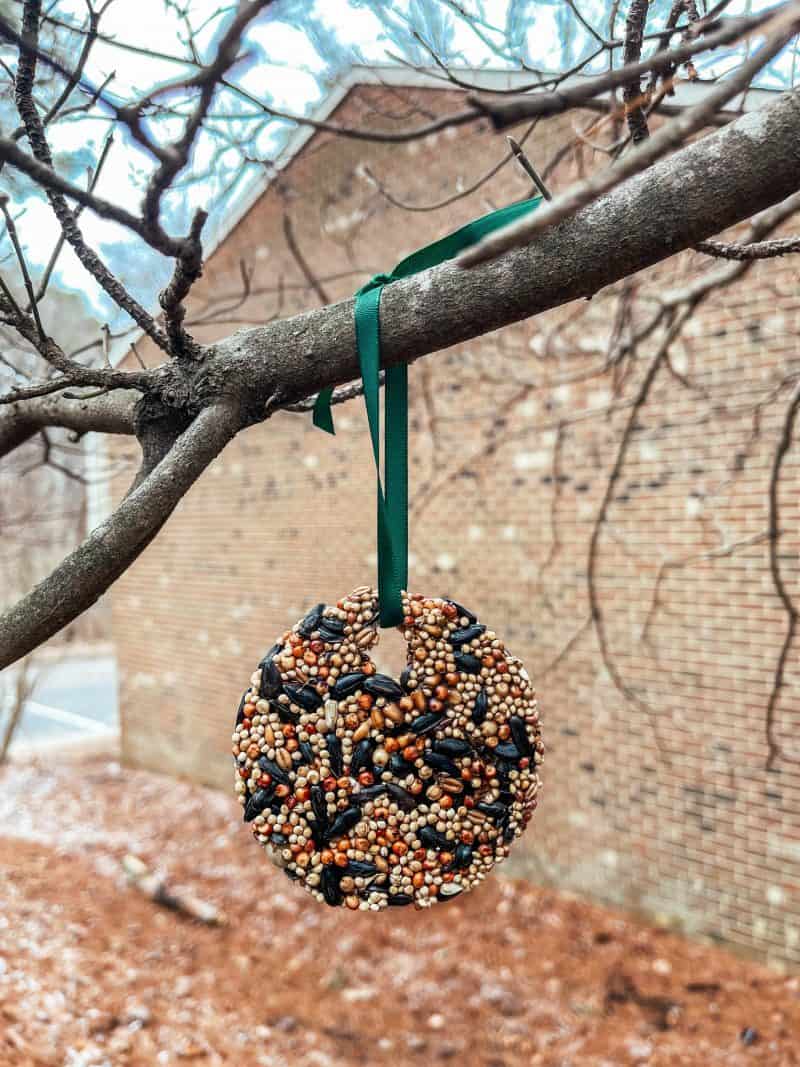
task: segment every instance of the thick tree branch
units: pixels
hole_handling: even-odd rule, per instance
[[[175,443],[167,455],[122,502],[110,518],[104,522],[42,582],[0,618],[0,669],[4,668],[48,639],[93,604],[130,565],[153,538],[185,493],[236,432],[239,424],[238,404],[221,402],[205,409]]]
[[[786,198],[800,187],[800,101],[788,94],[760,112],[743,115],[738,121],[681,150],[638,175],[553,228],[537,235],[535,242],[469,272],[452,263],[385,287],[381,305],[383,365],[414,359],[595,292],[731,226]],[[273,393],[275,407],[298,402],[328,386],[339,385],[359,377],[353,325],[353,299],[261,327],[238,332],[215,346],[205,387],[214,389],[228,378],[248,383],[255,413]]]
[[[96,432],[116,434],[131,434],[135,433],[134,420],[134,410],[140,394],[133,390],[117,389],[98,397],[82,400],[48,395],[29,400],[16,402],[0,409],[0,457],[6,455],[45,427],[60,427],[70,430],[79,435],[89,432]]]

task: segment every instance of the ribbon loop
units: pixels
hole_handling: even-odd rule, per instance
[[[538,207],[542,198],[536,197],[500,209],[470,223],[449,235],[413,253],[400,262],[390,274],[378,273],[357,291],[355,302],[355,329],[365,402],[377,475],[378,588],[381,627],[397,626],[402,622],[401,591],[407,587],[408,549],[408,409],[407,366],[404,362],[385,370],[385,421],[384,440],[385,490],[381,480],[380,453],[380,301],[384,286],[445,262],[485,236]],[[314,406],[313,423],[330,434],[335,433],[331,407],[332,387],[320,391]]]

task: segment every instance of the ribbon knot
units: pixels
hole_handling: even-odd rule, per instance
[[[378,273],[357,291],[355,302],[355,323],[357,347],[373,453],[377,474],[378,586],[381,627],[399,626],[403,618],[401,592],[407,586],[408,530],[408,411],[407,365],[404,363],[385,369],[385,427],[384,436],[385,490],[381,480],[380,451],[380,300],[384,286],[443,263],[492,232],[505,226],[538,207],[542,198],[536,197],[500,209],[405,257],[390,274]],[[314,404],[313,424],[331,434],[335,433],[331,409],[332,387],[320,392]]]
[[[368,282],[357,291],[356,297],[363,295],[373,289],[378,288],[390,283],[395,280],[394,274],[388,273],[378,273],[371,278]]]

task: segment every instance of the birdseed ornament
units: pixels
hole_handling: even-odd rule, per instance
[[[375,911],[394,905],[426,906],[453,898],[482,881],[524,829],[536,806],[539,787],[537,764],[543,750],[534,694],[528,675],[497,636],[454,600],[406,594],[408,562],[408,411],[406,363],[385,370],[385,489],[381,479],[380,396],[380,301],[384,286],[453,258],[470,245],[539,206],[538,198],[503,208],[410,255],[389,274],[378,274],[355,295],[355,332],[377,480],[378,591],[363,585],[333,606],[318,604],[267,652],[242,699],[233,736],[237,791],[255,836],[278,866],[327,905]],[[400,626],[408,647],[407,666],[398,681],[379,673],[368,651],[379,641],[379,627]],[[314,424],[332,434],[331,389],[321,391],[314,408]]]
[[[233,739],[237,792],[255,837],[278,867],[327,905],[374,911],[390,906],[414,904],[418,909],[452,899],[481,882],[524,830],[536,806],[540,783],[536,768],[543,749],[534,692],[527,672],[496,635],[455,601],[402,594],[402,632],[407,644],[407,664],[398,681],[377,671],[369,651],[378,643],[378,599],[375,590],[361,586],[333,606],[317,605],[270,649],[253,675],[240,704]]]

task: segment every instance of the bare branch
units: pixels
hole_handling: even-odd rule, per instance
[[[186,123],[181,137],[173,144],[156,152],[160,164],[149,182],[142,207],[145,226],[157,232],[160,228],[159,218],[161,199],[179,172],[186,164],[196,137],[207,115],[217,88],[223,81],[224,76],[237,60],[241,39],[250,24],[273,0],[240,1],[235,15],[220,41],[213,60],[190,79],[160,87],[134,105],[120,110],[120,118],[128,125],[135,138],[140,127],[142,112],[155,96],[173,92],[178,88],[200,90],[197,104]],[[142,142],[152,150],[154,144],[149,137]]]
[[[584,182],[579,182],[538,211],[495,233],[461,255],[459,262],[463,267],[473,266],[502,252],[528,242],[537,234],[574,214],[597,198],[648,167],[683,144],[692,134],[705,126],[709,116],[725,103],[748,87],[753,77],[800,30],[800,5],[794,0],[768,23],[769,35],[752,59],[727,78],[709,90],[702,101],[665,125],[616,164],[598,172]],[[800,97],[793,93],[788,97],[799,110]]]
[[[708,241],[702,242],[695,246],[696,250],[715,257],[731,260],[741,261],[773,258],[800,251],[800,237],[790,237],[773,240],[746,244],[728,244],[716,241]]]
[[[650,361],[638,389],[618,445],[613,465],[606,481],[605,491],[593,526],[589,544],[587,562],[587,588],[592,620],[602,661],[614,686],[626,700],[649,717],[653,717],[654,709],[642,699],[624,680],[614,660],[610,647],[605,625],[605,616],[598,591],[597,570],[600,539],[618,480],[622,471],[634,429],[671,344],[677,336],[694,308],[687,306],[674,315],[662,339]],[[657,730],[655,736],[659,742]]]
[[[16,227],[8,207],[8,197],[3,193],[0,197],[0,211],[3,215],[7,231],[16,255],[26,292],[28,296],[37,336],[39,342],[45,342],[47,336],[42,324],[35,298],[32,282],[25,257],[17,234]]]
[[[626,21],[623,59],[624,65],[631,65],[640,61],[642,44],[649,8],[650,0],[631,0]],[[649,130],[643,107],[647,102],[647,98],[642,96],[641,82],[637,75],[624,84],[622,96],[626,107],[626,114],[629,129],[634,145],[649,137]]]
[[[314,291],[322,306],[331,303],[330,298],[319,279],[310,267],[297,242],[290,216],[284,211],[283,218],[283,231],[287,245],[309,286]]]
[[[774,672],[774,678],[766,712],[766,735],[768,747],[767,770],[772,769],[779,758],[785,755],[777,738],[775,718],[782,689],[784,685],[786,665],[794,642],[800,620],[800,608],[794,603],[782,571],[778,542],[781,535],[779,490],[782,465],[791,447],[796,419],[800,406],[800,382],[794,390],[786,409],[780,438],[774,454],[769,485],[769,551],[770,571],[775,591],[781,602],[786,618],[785,634]]]
[[[183,304],[195,281],[202,275],[203,259],[203,252],[200,235],[207,218],[207,213],[201,210],[196,212],[182,251],[177,258],[172,278],[169,283],[159,295],[159,302],[164,312],[170,353],[178,357],[185,356],[198,359],[200,347],[186,331],[183,324],[187,312]]]
[[[140,394],[132,390],[118,389],[92,400],[70,400],[62,396],[48,395],[14,403],[0,409],[0,456],[4,456],[32,437],[41,429],[47,427],[63,427],[81,435],[87,432],[98,432],[116,434],[134,434],[134,408]]]
[[[166,338],[147,312],[127,291],[84,240],[73,212],[67,204],[62,194],[45,184],[51,206],[66,239],[83,265],[115,302],[162,348],[167,348]],[[34,156],[39,163],[47,168],[52,169],[52,156],[46,138],[43,124],[33,98],[41,5],[41,0],[24,0],[22,41],[15,84],[15,100]],[[32,300],[35,315],[35,301]]]
[[[110,518],[104,522],[43,581],[0,618],[0,670],[42,643],[92,605],[144,550],[193,483],[229,441],[239,427],[238,406],[220,402],[205,409],[174,444],[164,459],[129,493]]]
[[[57,263],[66,240],[65,234],[62,230],[43,274],[35,300],[37,304],[44,298],[54,269]],[[104,142],[100,155],[89,180],[88,190],[91,194],[95,189],[110,150],[113,144],[113,135],[110,131]],[[73,214],[77,221],[83,209],[83,205],[79,205]]]

